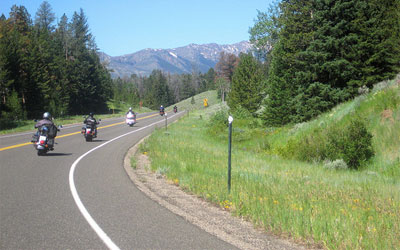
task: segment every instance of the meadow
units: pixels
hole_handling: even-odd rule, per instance
[[[376,85],[372,91],[340,105],[310,122],[277,128],[264,127],[260,121],[249,117],[245,114],[234,114],[232,154],[232,190],[228,193],[227,184],[228,131],[225,121],[218,124],[219,117],[227,118],[228,111],[226,105],[218,101],[215,92],[207,92],[205,96],[210,100],[211,106],[207,108],[202,107],[203,96],[196,97],[195,101],[177,104],[192,111],[178,122],[171,124],[167,131],[159,129],[141,145],[141,152],[149,154],[152,170],[162,174],[185,190],[218,205],[223,209],[229,210],[234,216],[239,216],[253,222],[255,226],[282,237],[290,238],[308,245],[331,249],[400,249],[400,81],[397,79]],[[333,127],[344,128],[355,118],[363,120],[367,129],[372,136],[373,157],[361,162],[357,168],[338,168],[320,157],[324,155],[312,151],[325,149],[326,131]]]

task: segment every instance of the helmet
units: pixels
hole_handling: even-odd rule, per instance
[[[94,113],[92,111],[91,113],[90,111],[89,116],[93,117]]]
[[[45,119],[50,120],[51,118],[51,114],[49,112],[45,112],[43,115],[43,119]]]
[[[130,106],[129,111],[132,111],[132,108]]]
[[[163,107],[163,105],[160,106]]]

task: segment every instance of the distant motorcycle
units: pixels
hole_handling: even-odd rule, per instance
[[[87,142],[92,141],[93,138],[97,137],[96,133],[95,124],[94,122],[87,122],[82,128],[82,129],[81,133],[83,134],[85,139]],[[99,124],[99,122],[96,122],[96,124]],[[98,120],[101,121],[101,119]]]
[[[175,105],[174,109],[174,113],[177,113],[178,111],[177,107]]]
[[[136,122],[136,114],[132,113],[128,113],[126,116],[126,124],[131,127],[133,127]]]
[[[160,116],[164,116],[165,112],[164,110],[160,110]]]

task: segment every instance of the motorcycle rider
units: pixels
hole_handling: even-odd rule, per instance
[[[49,112],[45,112],[43,115],[43,119],[39,121],[35,124],[35,128],[37,128],[41,129],[41,127],[46,126],[48,129],[48,139],[47,143],[49,146],[50,150],[53,150],[54,148],[54,138],[56,137],[57,133],[59,130],[54,124],[51,119],[52,119],[51,115]],[[32,142],[36,142],[37,139],[35,139],[36,138],[39,136],[39,132],[38,130],[34,136],[34,138],[33,140],[32,138]]]
[[[178,109],[176,105],[175,104],[174,108],[173,108],[175,113],[178,112]]]
[[[131,107],[130,107],[127,113],[125,114],[128,115],[130,113],[134,115],[135,115],[136,118],[136,115],[134,111],[133,111]]]
[[[163,114],[165,113],[165,110],[162,104],[160,107],[160,113],[164,113]]]
[[[90,112],[88,117],[85,118],[84,123],[85,124],[91,125],[91,128],[95,130],[95,133],[93,137],[96,138],[97,136],[97,124],[99,124],[95,118],[94,117],[94,113],[92,112]]]

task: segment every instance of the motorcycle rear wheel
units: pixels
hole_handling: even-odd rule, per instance
[[[38,149],[37,154],[38,156],[42,156],[46,154],[46,150],[42,149]]]

